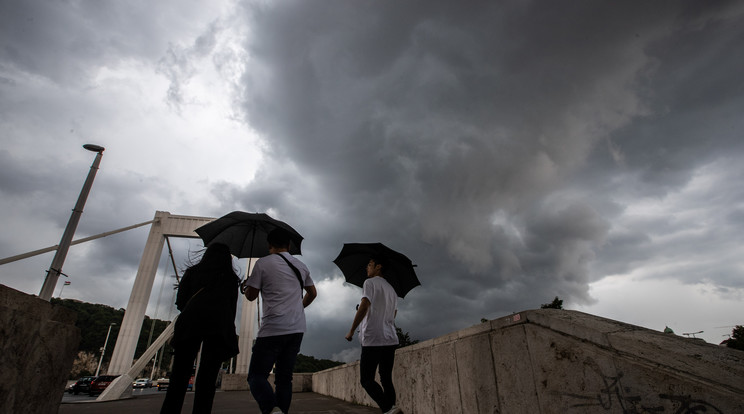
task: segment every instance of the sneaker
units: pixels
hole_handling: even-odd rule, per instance
[[[392,408],[383,414],[398,414],[402,413],[402,410],[396,406],[390,407]]]

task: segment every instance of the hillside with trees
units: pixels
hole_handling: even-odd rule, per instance
[[[73,379],[94,374],[98,365],[101,353],[109,327],[112,323],[116,324],[111,327],[111,334],[109,338],[101,367],[101,373],[105,372],[112,353],[125,311],[123,308],[118,309],[105,305],[82,302],[77,300],[52,298],[51,303],[74,311],[78,315],[76,325],[81,330],[81,339],[76,360],[69,378]],[[135,352],[135,359],[139,357],[156,338],[160,335],[170,322],[156,319],[145,316]],[[295,372],[315,372],[343,364],[342,362],[316,358],[299,354],[296,363]],[[165,350],[159,359],[166,371],[172,354],[172,348],[167,344]],[[151,365],[145,371],[153,369]]]
[[[51,303],[71,310],[77,313],[76,326],[80,329],[81,337],[77,357],[70,375],[71,379],[94,374],[100,360],[101,350],[105,343],[109,327],[112,323],[111,332],[101,366],[101,372],[105,372],[112,353],[125,311],[123,308],[117,309],[106,305],[89,303],[71,299],[62,299],[52,298]],[[136,359],[146,350],[150,343],[156,339],[171,321],[155,320],[145,316],[135,352]],[[166,345],[165,355],[170,355],[171,348]]]
[[[52,304],[61,306],[75,311],[78,315],[76,326],[81,329],[81,339],[79,351],[99,353],[105,341],[109,325],[115,323],[112,327],[108,345],[112,346],[112,350],[107,349],[107,353],[112,351],[115,339],[122,322],[125,310],[122,308],[118,309],[105,305],[88,303],[70,299],[61,299],[51,298]],[[147,348],[151,330],[153,330],[152,340],[156,339],[171,321],[154,320],[146,315],[142,328],[135,353],[135,358],[142,354]],[[104,362],[108,361],[104,357]]]
[[[342,362],[334,361],[326,359],[317,359],[311,356],[306,356],[302,354],[298,354],[297,357],[294,372],[299,373],[309,373],[321,371],[330,368],[344,364]]]

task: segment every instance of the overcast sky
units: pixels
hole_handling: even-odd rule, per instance
[[[559,295],[565,307],[657,330],[670,326],[677,334],[705,331],[697,336],[716,344],[744,319],[744,116],[744,3],[735,1],[517,1],[456,3],[445,1],[80,1],[0,1],[0,259],[58,243],[95,155],[81,147],[90,142],[107,148],[76,233],[76,239],[151,220],[157,210],[183,215],[218,217],[234,210],[267,213],[294,226],[305,238],[302,252],[320,295],[307,311],[308,329],[301,353],[346,361],[358,355],[358,342],[344,341],[362,290],[346,284],[332,261],[346,242],[382,242],[412,258],[422,284],[399,303],[398,325],[416,339],[424,340],[547,303]],[[126,308],[149,226],[71,247],[54,295]],[[0,283],[31,294],[38,294],[54,253],[0,266]],[[173,318],[172,268],[163,254],[147,314],[161,319]],[[177,264],[182,267],[199,240],[171,239]]]

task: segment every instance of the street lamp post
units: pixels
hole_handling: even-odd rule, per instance
[[[60,274],[62,274],[62,267],[85,204],[87,197],[89,193],[105,148],[97,145],[87,144],[82,147],[97,153],[72,213],[64,232],[61,240],[47,274],[43,285],[39,294],[39,298],[49,301],[51,298]]]
[[[99,361],[99,363],[95,374],[96,378],[99,375],[100,369],[107,344],[111,330],[112,326],[116,325],[116,323],[111,323],[109,326],[107,334],[104,345],[101,349],[101,355]]]

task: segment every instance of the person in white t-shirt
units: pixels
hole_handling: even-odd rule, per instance
[[[248,376],[250,390],[263,414],[271,413],[275,406],[283,413],[288,414],[292,396],[292,378],[296,357],[299,352],[306,326],[304,310],[317,296],[317,292],[306,265],[288,253],[290,234],[285,230],[278,228],[268,233],[269,255],[257,260],[250,277],[245,281],[246,288],[245,295],[249,301],[255,300],[260,292],[262,299],[262,313],[261,324],[253,347]],[[273,367],[274,368],[276,392],[267,379]],[[306,293],[303,298],[303,289]]]
[[[363,285],[363,294],[351,327],[345,338],[351,342],[355,331],[359,327],[359,338],[362,348],[360,363],[360,383],[369,395],[377,404],[383,413],[390,414],[401,413],[400,409],[396,407],[396,395],[392,377],[395,355],[399,342],[394,323],[394,319],[397,312],[397,295],[393,287],[384,279],[385,261],[383,257],[372,257],[367,266],[367,278]],[[375,380],[375,374],[379,367],[380,385]]]

